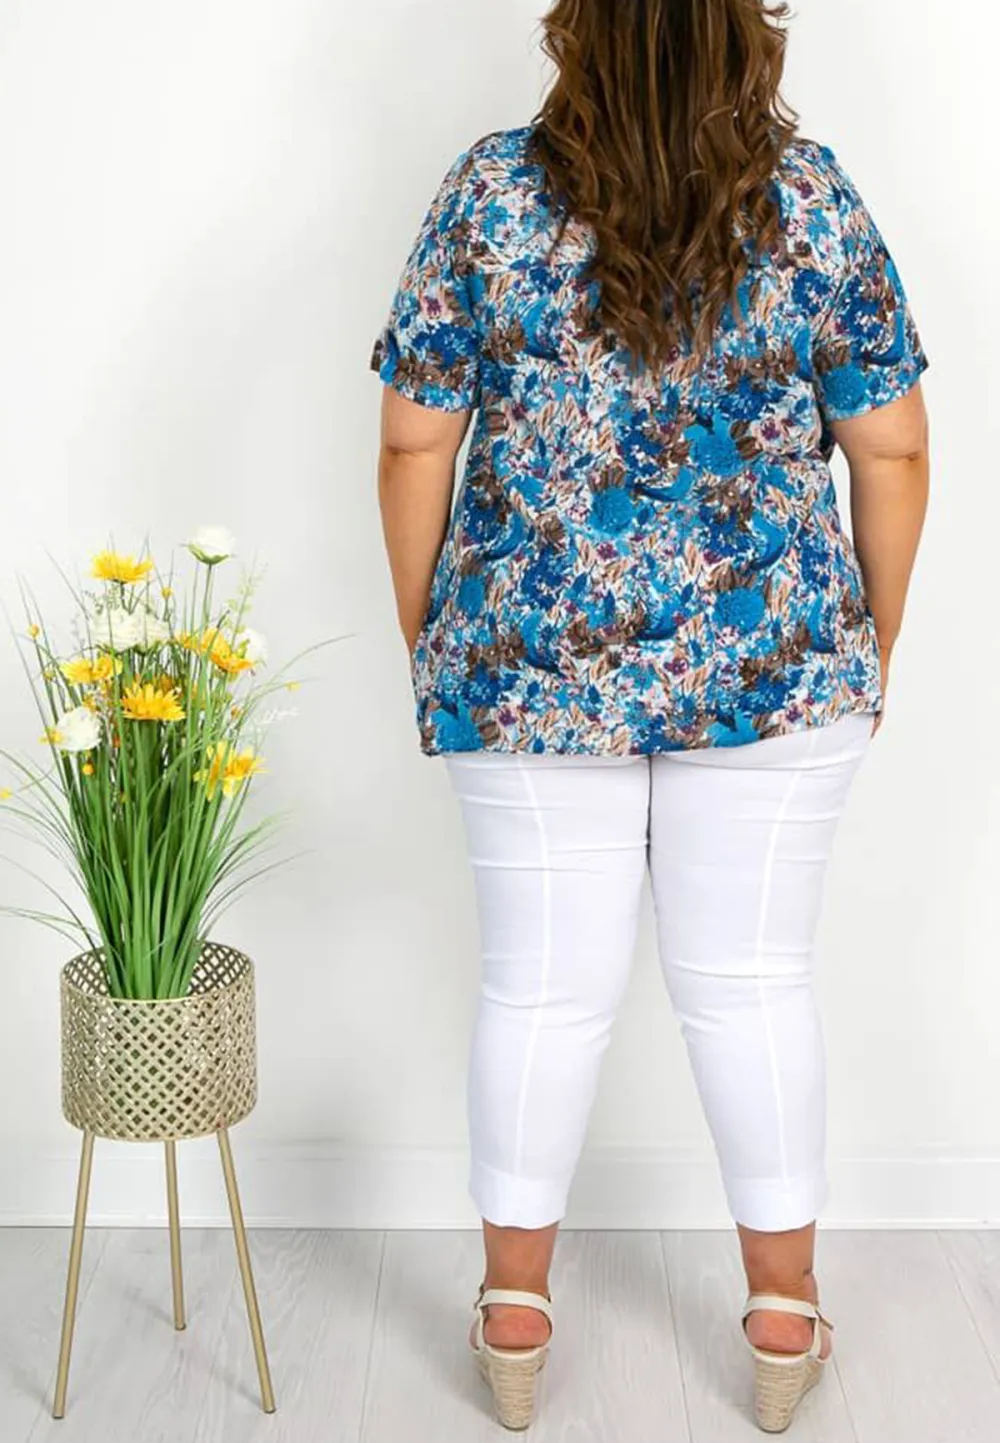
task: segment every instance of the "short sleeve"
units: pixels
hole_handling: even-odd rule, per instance
[[[827,421],[848,419],[888,403],[909,392],[929,363],[920,340],[900,275],[875,222],[854,185],[830,151],[825,148],[839,216],[840,256],[829,303],[822,314],[814,342],[814,362],[819,404]]]
[[[386,323],[375,342],[369,368],[405,397],[427,407],[449,411],[470,410],[478,405],[480,370],[480,339],[473,306],[469,259],[473,199],[469,182],[474,165],[468,150],[453,162],[426,214],[398,284]]]

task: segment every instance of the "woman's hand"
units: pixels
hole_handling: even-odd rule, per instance
[[[892,645],[879,647],[879,654],[881,685],[883,697],[883,710],[877,714],[870,736],[874,737],[881,725],[884,717],[884,700],[888,685],[889,671],[892,649]]]

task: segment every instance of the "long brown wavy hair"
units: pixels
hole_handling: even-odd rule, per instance
[[[748,271],[747,238],[763,253],[778,242],[780,215],[769,184],[786,145],[796,134],[798,117],[780,97],[785,57],[787,5],[760,0],[557,0],[543,22],[543,49],[557,67],[557,76],[533,124],[532,155],[545,170],[549,192],[563,214],[560,235],[571,217],[590,224],[598,242],[586,279],[600,283],[594,323],[654,368],[679,356],[687,342],[697,356],[706,348],[727,304],[739,315],[737,289]]]

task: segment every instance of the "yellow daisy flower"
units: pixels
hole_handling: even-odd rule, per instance
[[[94,556],[92,574],[97,579],[128,584],[133,584],[144,579],[153,568],[154,563],[151,558],[137,562],[131,554],[123,555],[110,551],[103,551]]]
[[[178,640],[186,649],[203,653],[208,652],[220,634],[218,628],[210,626],[205,628],[200,635],[192,632],[183,632],[178,635]]]
[[[261,760],[250,747],[239,753],[227,742],[221,740],[208,750],[209,766],[195,773],[193,781],[203,783],[210,799],[214,797],[216,790],[221,786],[224,796],[231,796],[238,787],[263,769]]]
[[[124,713],[129,719],[138,721],[151,720],[170,722],[182,720],[185,714],[174,689],[160,689],[149,683],[144,684],[136,682],[126,689],[122,697],[122,705]]]
[[[122,673],[123,665],[121,660],[109,654],[103,654],[95,659],[84,657],[76,658],[61,664],[60,669],[67,680],[75,685],[93,685],[110,680],[113,675]]]
[[[224,642],[221,647],[212,648],[211,659],[219,669],[230,675],[236,675],[253,668],[253,663],[230,647],[228,643]]]
[[[217,627],[207,627],[200,636],[185,632],[179,639],[185,648],[207,656],[218,669],[228,674],[237,674],[252,668],[253,663],[234,649]]]
[[[2,802],[10,799],[13,794],[11,790],[7,788],[2,788],[0,791],[0,802]]]
[[[38,739],[44,743],[49,743],[55,745],[60,745],[64,739],[62,734],[57,727],[46,727],[44,734]]]
[[[263,762],[250,747],[238,753],[232,753],[226,767],[226,776],[224,784],[224,791],[227,782],[229,786],[228,796],[237,785],[248,780],[253,776],[259,774],[263,769]]]
[[[194,782],[204,784],[207,793],[210,798],[214,796],[215,790],[223,778],[228,747],[227,743],[220,741],[207,749],[207,755],[209,759],[209,766],[194,773],[192,778]]]
[[[84,775],[90,776],[94,774],[95,769],[92,763],[86,762],[82,765],[81,769]]]
[[[37,638],[40,634],[41,628],[36,624],[31,624],[28,628],[28,634],[32,639]]]

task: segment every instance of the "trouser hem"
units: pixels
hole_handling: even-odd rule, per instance
[[[549,1180],[529,1179],[500,1171],[481,1163],[472,1163],[468,1180],[469,1194],[481,1218],[496,1226],[540,1229],[562,1220],[566,1212],[568,1188]],[[756,1231],[786,1231],[804,1227],[818,1218],[828,1201],[829,1185],[825,1173],[788,1181],[761,1179],[729,1180],[726,1185],[727,1202],[734,1221]]]
[[[727,1201],[734,1220],[746,1227],[762,1231],[783,1231],[804,1227],[817,1218],[826,1205],[829,1189],[827,1177],[823,1173],[785,1181],[764,1179],[729,1179],[726,1184]]]
[[[565,1213],[568,1188],[552,1181],[530,1179],[496,1170],[484,1164],[473,1162],[468,1179],[469,1194],[481,1217],[496,1226],[541,1229],[561,1220]]]

